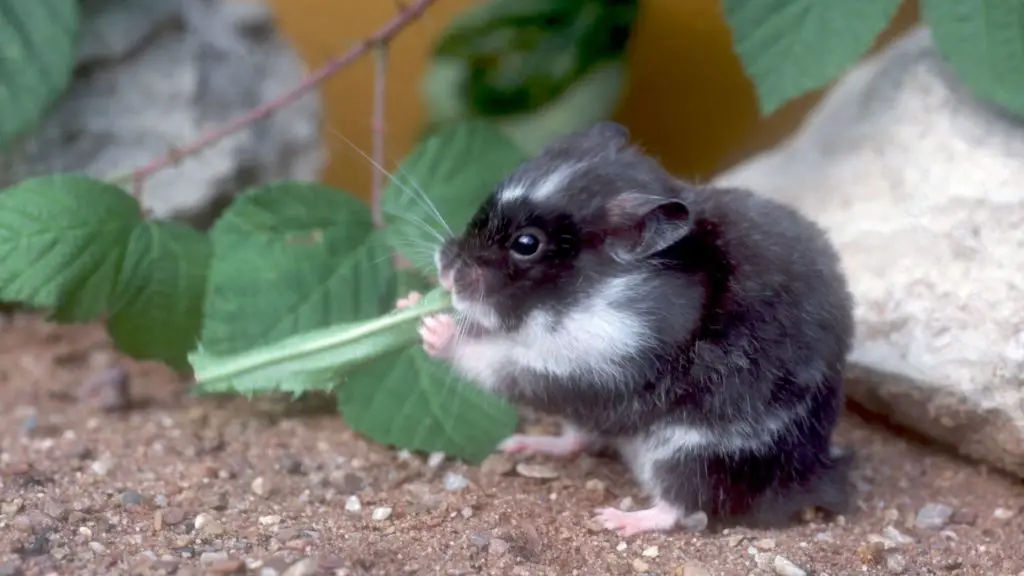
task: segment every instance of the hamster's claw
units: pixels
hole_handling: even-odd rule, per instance
[[[396,308],[402,309],[417,305],[422,298],[422,294],[415,291],[411,291],[406,297],[398,299],[396,303]]]
[[[419,328],[419,334],[423,342],[423,346],[428,355],[437,358],[442,358],[450,356],[452,346],[455,339],[456,327],[453,317],[447,314],[439,314],[431,316],[424,317]]]
[[[629,537],[641,533],[665,531],[671,530],[675,526],[680,514],[675,509],[665,503],[659,503],[648,509],[627,512],[609,507],[596,509],[597,515],[595,519],[606,529],[614,531],[623,537]]]
[[[587,438],[579,434],[570,433],[558,436],[538,435],[523,435],[517,434],[507,438],[499,444],[498,449],[507,454],[518,454],[531,455],[540,454],[558,457],[571,457],[577,455],[586,448]]]

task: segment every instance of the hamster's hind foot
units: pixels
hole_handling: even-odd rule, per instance
[[[681,516],[680,512],[668,503],[658,501],[653,507],[647,509],[627,512],[608,507],[596,509],[597,515],[595,519],[605,528],[616,532],[623,537],[627,537],[642,533],[668,531],[675,527]]]
[[[558,436],[548,435],[524,435],[516,434],[505,439],[498,447],[500,451],[509,454],[515,454],[534,455],[538,454],[559,457],[571,457],[577,455],[586,449],[589,444],[589,438],[582,434],[574,432],[568,432]]]

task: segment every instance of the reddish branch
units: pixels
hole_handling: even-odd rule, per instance
[[[384,183],[385,143],[385,124],[387,63],[388,53],[386,44],[381,43],[374,50],[375,63],[373,111],[373,137],[372,154],[374,166],[372,173],[372,199],[371,204],[374,227],[382,228],[384,224],[382,201]]]
[[[136,198],[140,198],[143,184],[154,174],[204,150],[229,135],[267,117],[275,111],[297,100],[331,76],[352,63],[372,49],[385,46],[408,25],[420,17],[435,0],[416,0],[407,7],[403,7],[397,15],[374,34],[346,53],[330,61],[317,71],[310,74],[296,87],[282,96],[253,109],[212,130],[202,137],[187,145],[173,148],[165,155],[136,170],[131,174],[132,192]],[[383,125],[380,125],[374,148],[375,157],[379,147],[383,151]],[[383,76],[378,75],[376,92],[383,94],[384,85]],[[375,102],[375,116],[383,114],[383,103]],[[375,211],[380,198],[374,197]],[[374,195],[380,196],[375,184]],[[383,62],[383,54],[378,61]]]

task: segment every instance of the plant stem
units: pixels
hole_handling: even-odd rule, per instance
[[[140,198],[144,183],[154,174],[202,151],[227,136],[265,118],[277,110],[297,100],[331,76],[352,63],[375,47],[386,45],[403,29],[421,16],[430,5],[434,4],[437,0],[417,0],[406,7],[374,34],[341,56],[331,60],[318,70],[306,76],[302,82],[290,91],[227,122],[209,132],[192,143],[177,148],[173,148],[165,155],[132,172],[128,177],[134,198]]]
[[[373,134],[373,148],[372,153],[375,167],[372,171],[372,184],[371,207],[374,226],[380,229],[385,226],[382,203],[384,186],[385,136],[386,85],[387,70],[388,48],[386,44],[380,43],[374,49],[375,64],[372,130]]]

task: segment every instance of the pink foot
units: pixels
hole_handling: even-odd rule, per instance
[[[547,435],[524,435],[516,434],[505,439],[497,448],[503,452],[509,454],[521,454],[530,455],[539,454],[560,457],[569,457],[577,455],[587,447],[588,441],[586,436],[576,433],[565,433],[559,436]]]
[[[422,294],[415,291],[411,291],[406,297],[398,299],[396,303],[396,308],[401,309],[416,305],[422,298]]]
[[[419,330],[425,351],[434,358],[450,358],[453,344],[455,340],[456,327],[453,317],[447,314],[440,314],[436,315],[423,317]]]
[[[676,524],[679,518],[679,512],[667,504],[659,502],[652,508],[636,511],[626,512],[610,507],[596,509],[597,514],[596,518],[606,529],[616,531],[621,537],[628,537],[639,533],[663,531],[671,530]]]

